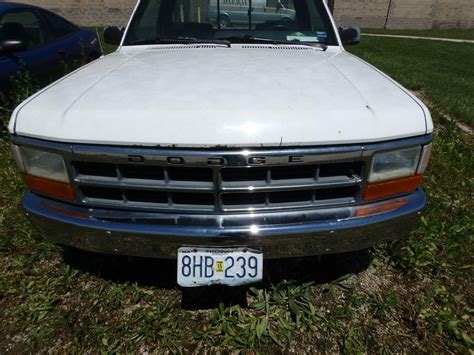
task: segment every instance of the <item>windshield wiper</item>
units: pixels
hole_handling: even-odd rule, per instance
[[[201,39],[189,37],[164,38],[157,37],[153,39],[140,40],[132,42],[133,45],[159,44],[213,44],[224,45],[230,48],[231,46],[231,42],[227,40],[223,39]]]
[[[313,47],[318,46],[324,51],[326,51],[328,47],[326,44],[315,42],[302,42],[297,39],[289,40],[277,40],[269,38],[261,37],[255,37],[250,35],[246,35],[241,37],[240,36],[228,37],[220,38],[223,40],[227,40],[231,42],[244,43],[268,43],[276,45],[303,45]]]

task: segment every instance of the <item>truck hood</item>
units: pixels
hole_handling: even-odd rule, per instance
[[[431,118],[423,104],[393,81],[366,63],[346,52],[333,48],[325,52],[318,48],[298,46],[250,45],[234,45],[230,48],[211,45],[169,45],[161,46],[127,48],[98,60],[60,80],[28,100],[15,110],[9,129],[15,134],[61,142],[143,146],[270,146],[347,144],[382,141],[426,134],[430,129]]]

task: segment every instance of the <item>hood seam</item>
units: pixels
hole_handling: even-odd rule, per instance
[[[16,135],[17,129],[18,117],[20,113],[26,105],[30,103],[38,97],[44,93],[48,91],[57,85],[71,76],[84,69],[92,65],[96,61],[93,61],[77,69],[61,78],[42,89],[29,97],[19,104],[14,112],[13,111],[12,119],[14,119],[13,132]]]
[[[107,72],[98,79],[92,84],[85,89],[83,91],[79,96],[75,98],[69,106],[63,111],[61,119],[61,122],[64,122],[66,115],[75,104],[80,100],[93,88],[97,85],[109,75],[128,62],[134,58],[138,53],[137,54],[130,56],[115,67]]]

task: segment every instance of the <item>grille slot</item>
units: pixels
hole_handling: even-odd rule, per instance
[[[140,163],[127,163],[127,156],[118,158],[118,162],[76,161],[71,163],[76,176],[74,180],[83,203],[90,206],[112,206],[118,208],[151,209],[155,210],[188,212],[205,211],[217,213],[262,210],[321,207],[356,203],[360,197],[359,191],[363,183],[364,161],[352,161],[336,163],[323,163],[314,164],[294,163],[290,165],[272,165],[271,160],[269,166],[241,166],[237,164],[229,165],[209,166],[207,156],[203,155],[201,164],[194,154],[189,166],[187,159],[182,159],[180,164],[169,164],[167,159],[148,160]]]
[[[312,190],[304,190],[284,191],[264,193],[240,193],[224,194],[222,199],[224,208],[232,210],[236,207],[241,207],[252,208],[256,206],[278,207],[283,206],[319,205],[326,201],[332,201],[333,204],[350,203],[355,201],[359,188],[353,186],[344,188],[335,188]]]
[[[360,177],[362,175],[363,163],[361,162],[353,162],[351,163],[324,164],[320,166],[319,177],[322,178],[350,178],[354,176]]]
[[[130,190],[114,188],[83,186],[81,189],[82,194],[87,201],[101,200],[104,202],[109,202],[122,201],[123,203],[134,204],[156,204],[173,206],[178,205],[206,206],[214,207],[215,204],[214,195],[207,193],[190,193],[170,192],[146,190]]]
[[[199,205],[214,206],[215,202],[214,201],[214,195],[210,194],[188,193],[174,193],[171,198],[173,203],[177,204],[188,205]]]
[[[265,193],[237,193],[233,194],[227,194],[223,196],[223,206],[234,206],[245,205],[249,206],[256,205],[265,205]]]
[[[315,191],[315,199],[319,201],[329,200],[344,199],[352,199],[356,195],[358,191],[358,187],[350,186],[348,187],[343,187],[328,189],[323,189]]]
[[[195,181],[208,182],[212,182],[213,178],[213,174],[211,169],[201,168],[168,168],[167,171],[168,171],[169,179],[175,181]]]
[[[269,202],[277,204],[282,203],[311,202],[313,198],[313,191],[307,190],[301,191],[286,191],[271,193]]]
[[[316,175],[317,171],[317,167],[313,166],[307,166],[301,165],[299,166],[294,166],[276,167],[271,169],[271,178],[274,180],[299,179],[314,179]]]
[[[88,186],[83,186],[81,189],[82,194],[89,199],[94,199],[107,200],[118,201],[123,200],[122,192],[118,189],[100,187]]]
[[[230,168],[222,169],[221,174],[223,182],[230,181],[228,182],[236,181],[234,182],[249,181],[265,181],[267,178],[267,168],[251,168],[245,167],[247,168]]]
[[[115,165],[111,164],[107,164],[88,162],[89,163],[83,162],[75,162],[73,164],[78,175],[90,176],[103,177],[117,177],[117,171]]]
[[[168,204],[168,195],[166,192],[158,191],[135,190],[134,190],[129,190],[125,192],[126,199],[131,202],[151,203]]]
[[[153,166],[133,165],[122,165],[118,167],[121,174],[123,178],[131,179],[150,180],[164,180],[164,168],[162,167]]]

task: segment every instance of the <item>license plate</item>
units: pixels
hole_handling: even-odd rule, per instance
[[[222,285],[235,286],[259,282],[262,280],[263,270],[263,254],[259,251],[242,248],[223,249],[201,248],[183,247],[178,250],[178,261],[177,280],[179,285],[183,287],[191,287],[215,285]]]

